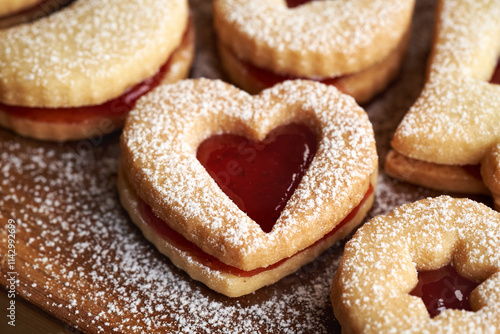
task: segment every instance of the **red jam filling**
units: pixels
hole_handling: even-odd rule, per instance
[[[297,187],[315,155],[317,148],[317,142],[315,134],[306,126],[298,124],[290,124],[273,129],[262,142],[255,142],[241,136],[230,134],[215,135],[202,142],[198,148],[197,158],[220,187],[237,206],[251,218],[260,225],[263,231],[270,232],[285,206]]]
[[[28,118],[34,121],[50,123],[65,123],[69,124],[78,123],[83,123],[91,119],[106,117],[117,117],[124,116],[135,106],[135,102],[142,96],[157,86],[161,81],[170,68],[170,62],[166,62],[154,76],[128,89],[124,94],[119,97],[100,105],[65,108],[47,108],[23,107],[0,104],[0,110],[8,113],[15,117]]]
[[[24,118],[28,118],[32,121],[50,123],[63,123],[67,124],[84,123],[90,120],[106,118],[116,119],[124,117],[134,107],[137,100],[144,95],[158,86],[169,71],[171,67],[172,58],[171,56],[155,75],[139,83],[125,91],[125,93],[114,99],[100,105],[64,108],[48,108],[26,107],[5,105],[0,103],[0,110],[9,114],[14,117]],[[188,43],[188,32],[187,30],[179,47],[181,48]]]
[[[139,207],[142,218],[163,238],[171,243],[175,247],[183,251],[191,253],[197,260],[197,261],[213,270],[227,273],[241,277],[251,277],[265,271],[275,269],[290,258],[285,258],[267,267],[246,271],[237,268],[226,264],[222,262],[213,256],[206,253],[179,233],[172,229],[162,220],[154,214],[150,206],[143,201],[139,199]],[[296,255],[314,246],[333,235],[354,218],[361,207],[373,192],[373,188],[370,183],[369,189],[359,204],[329,233],[312,245],[296,254]]]
[[[332,85],[340,89],[339,79],[345,77],[345,76],[329,78],[320,79],[295,77],[295,76],[284,74],[278,74],[271,71],[254,65],[248,62],[244,62],[240,60],[243,66],[247,69],[247,73],[252,76],[253,76],[255,80],[261,83],[264,87],[268,88],[287,80],[301,79],[305,79],[317,81],[327,85]]]
[[[460,167],[467,173],[473,177],[478,180],[482,180],[481,172],[480,171],[481,167],[478,163],[477,165],[464,165]]]
[[[500,60],[499,60],[496,67],[491,79],[490,78],[490,83],[497,84],[499,84],[500,86]]]
[[[287,5],[290,9],[291,8],[297,7],[309,2],[314,1],[312,0],[286,0]]]
[[[418,277],[419,281],[416,287],[412,290],[410,294],[421,298],[426,306],[429,313],[432,318],[436,316],[446,309],[454,309],[472,311],[469,301],[469,295],[479,284],[472,281],[459,275],[453,266],[449,265],[437,270],[431,271],[423,271],[418,273]]]

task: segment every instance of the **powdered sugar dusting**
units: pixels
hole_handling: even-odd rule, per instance
[[[169,331],[178,331],[183,333],[238,332],[277,332],[309,333],[313,328],[324,333],[327,328],[323,318],[312,318],[303,314],[322,314],[326,319],[332,316],[324,311],[329,309],[327,296],[330,282],[341,247],[334,247],[326,253],[313,265],[306,266],[297,274],[280,283],[284,289],[281,293],[274,288],[263,289],[259,296],[250,296],[233,300],[214,293],[192,280],[171,264],[153,248],[127,218],[118,201],[115,188],[118,155],[116,138],[111,138],[110,143],[88,151],[77,144],[67,145],[62,149],[25,140],[3,133],[0,145],[3,177],[1,185],[0,219],[14,219],[17,223],[18,246],[27,244],[33,251],[23,252],[23,261],[19,257],[17,270],[20,274],[19,292],[27,298],[83,329],[102,333],[116,331],[127,333]],[[1,246],[6,245],[6,229],[1,229],[0,235]],[[31,181],[25,183],[16,183],[20,172]],[[37,293],[39,289],[51,292],[51,296]],[[29,205],[27,197],[37,199]]]
[[[335,276],[332,294],[337,301],[334,307],[338,314],[350,313],[349,320],[344,317],[343,325],[358,328],[363,333],[394,332],[411,332],[420,333],[426,331],[473,333],[482,328],[484,332],[493,333],[500,323],[499,311],[500,259],[500,214],[476,202],[444,196],[436,198],[427,199],[400,207],[387,216],[379,216],[364,225],[346,245],[340,269]],[[416,270],[431,270],[445,265],[451,260],[460,274],[480,282],[485,281],[471,296],[472,305],[478,300],[476,312],[466,313],[455,310],[447,310],[431,320],[421,299],[408,295],[417,282]]]
[[[395,1],[389,0],[361,1],[315,1],[293,9],[288,9],[284,1],[247,0],[216,0],[213,5],[218,15],[215,20],[219,39],[241,59],[248,60],[254,64],[277,72],[309,77],[316,76],[330,77],[342,74],[356,72],[385,58],[398,44],[407,29],[415,1]]]
[[[142,98],[130,115],[124,130],[123,143],[124,171],[141,198],[150,205],[158,216],[208,253],[231,265],[247,270],[264,267],[290,256],[314,243],[330,231],[360,202],[368,188],[370,176],[376,172],[377,164],[373,130],[364,111],[356,105],[352,98],[341,95],[336,88],[317,83],[302,81],[287,81],[254,97],[222,82],[201,79],[160,87],[146,97]],[[216,133],[229,132],[260,140],[276,126],[296,121],[305,123],[318,133],[318,150],[314,159],[271,232],[267,234],[226,196],[196,159],[196,149],[203,140]],[[273,248],[273,255],[261,256]],[[236,253],[239,263],[233,259]]]
[[[71,331],[73,326],[89,332],[149,333],[153,332],[204,333],[340,333],[340,328],[334,319],[328,294],[344,243],[339,243],[296,273],[250,295],[235,299],[226,298],[193,281],[155,250],[129,220],[118,201],[115,186],[119,155],[118,135],[67,144],[53,144],[24,139],[0,128],[0,250],[5,251],[7,218],[18,221],[17,246],[25,261],[18,257],[17,270],[20,274],[18,294],[68,324],[65,329]],[[383,158],[389,147],[388,143],[397,124],[419,93],[423,76],[423,70],[432,32],[434,0],[420,0],[417,5],[412,38],[402,75],[388,91],[366,107],[374,126],[379,154]],[[221,78],[212,39],[210,2],[203,0],[191,1],[198,30],[197,58],[191,76]],[[438,192],[422,189],[388,178],[381,169],[374,208],[368,215],[384,214],[401,204],[429,196],[436,196]],[[6,286],[5,277],[2,273],[0,280]],[[3,261],[0,265],[3,274],[5,269]]]
[[[431,63],[429,79],[421,96],[410,110],[397,130],[393,144],[394,148],[406,156],[435,163],[457,165],[479,163],[487,148],[500,140],[498,128],[500,121],[500,86],[487,83],[500,55],[500,23],[498,19],[500,15],[500,1],[453,0],[444,2],[440,20],[441,24]]]
[[[75,106],[98,104],[120,95],[129,87],[153,75],[179,44],[185,29],[188,13],[187,0],[152,1],[138,0],[112,0],[108,1],[90,0],[76,2],[63,10],[29,24],[20,25],[0,31],[0,100],[4,103],[37,106],[57,107],[70,105]],[[142,66],[134,66],[140,62]]]

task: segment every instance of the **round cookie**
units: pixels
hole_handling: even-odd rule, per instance
[[[387,333],[391,332],[420,333],[424,332],[439,333],[494,333],[500,326],[500,214],[483,205],[467,199],[459,199],[443,196],[404,205],[385,216],[376,217],[359,229],[351,240],[346,244],[343,257],[333,280],[331,298],[335,314],[342,326],[343,333]],[[435,270],[452,263],[460,275],[476,282],[482,282],[469,296],[472,311],[446,309],[432,319],[421,298],[409,294],[417,284],[417,271]]]
[[[262,75],[253,72],[268,72],[267,76],[279,76],[275,81],[297,78],[320,80],[343,80],[335,83],[340,90],[354,95],[357,101],[366,101],[387,85],[397,72],[404,55],[413,8],[414,1],[401,2],[388,0],[366,1],[315,1],[290,9],[283,0],[266,1],[216,0],[214,4],[214,23],[218,38],[219,51],[225,68],[232,80],[249,92],[253,93],[271,85],[270,80],[261,79]]]
[[[73,120],[71,114],[80,114],[81,110],[68,109],[67,117],[72,119],[59,127],[59,120],[50,120],[52,110],[62,108],[80,108],[100,105],[121,97],[127,91],[149,79],[162,82],[163,78],[153,78],[163,66],[168,65],[166,80],[171,82],[185,77],[192,61],[194,49],[193,31],[189,23],[189,10],[187,0],[177,0],[144,2],[140,0],[106,1],[89,0],[76,2],[60,11],[31,23],[0,30],[0,103],[0,121],[2,125],[22,134],[42,139],[62,140],[86,138],[85,131],[76,131],[79,125],[90,130],[86,120]],[[30,108],[43,109],[34,117],[22,117],[27,113],[34,113]],[[123,117],[111,130],[123,124]],[[35,128],[26,128],[26,123],[30,123]]]

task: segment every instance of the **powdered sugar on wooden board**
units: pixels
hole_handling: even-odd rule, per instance
[[[326,296],[341,247],[334,247],[313,265],[306,266],[299,273],[280,282],[281,289],[266,288],[260,294],[234,300],[219,295],[192,281],[182,272],[174,267],[149,244],[129,221],[117,200],[115,187],[117,164],[117,138],[110,138],[110,143],[88,151],[82,150],[75,146],[65,146],[63,150],[31,141],[18,140],[14,135],[4,134],[0,143],[3,174],[7,176],[1,183],[2,194],[8,193],[0,199],[0,218],[16,220],[19,252],[23,254],[17,265],[20,276],[19,292],[29,300],[42,302],[40,306],[77,325],[84,330],[103,332],[113,331],[126,332],[178,331],[183,333],[238,332],[277,332],[281,330],[297,333],[307,333],[316,328],[320,333],[328,328],[320,319],[329,318]],[[2,229],[1,244],[6,246],[6,233]],[[31,181],[24,183],[15,183],[21,176]],[[319,318],[307,316],[311,314],[323,314]],[[295,286],[294,291],[286,285]]]
[[[17,256],[16,269],[19,273],[18,294],[62,320],[87,332],[149,333],[153,332],[208,333],[238,332],[243,333],[337,333],[340,329],[334,319],[328,295],[332,279],[342,253],[343,243],[339,243],[297,273],[251,295],[235,299],[226,298],[211,291],[176,268],[150,245],[131,222],[119,203],[115,188],[119,154],[118,135],[67,144],[43,143],[22,138],[0,128],[0,253],[5,253],[7,232],[4,227],[11,218],[17,222]],[[386,93],[366,107],[374,126],[381,163],[389,147],[390,138],[399,121],[418,95],[422,82],[426,56],[430,42],[434,6],[431,0],[418,1],[412,40],[402,75]],[[210,33],[210,2],[203,0],[191,1],[199,37],[197,59],[192,72],[193,76],[221,77]],[[386,213],[401,204],[439,193],[410,186],[386,177],[381,169],[374,207],[369,216]],[[5,262],[1,262],[1,283],[5,285]]]

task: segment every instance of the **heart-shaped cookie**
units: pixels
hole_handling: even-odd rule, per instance
[[[276,83],[289,79],[306,79],[315,80],[334,85],[344,92],[354,97],[360,103],[368,101],[371,97],[384,89],[397,73],[405,53],[409,28],[413,11],[414,1],[375,0],[324,1],[246,0],[215,0],[214,5],[214,21],[222,64],[231,79],[239,86],[251,93],[256,93]]]
[[[490,81],[494,74],[500,54],[500,5],[499,1],[451,0],[442,0],[438,7],[438,16],[435,42],[429,62],[428,78],[420,97],[411,108],[397,129],[392,144],[394,151],[389,154],[386,163],[386,171],[391,175],[411,182],[440,190],[481,193],[489,193],[478,173],[480,161],[484,159],[491,147],[500,141],[500,86]]]
[[[274,282],[308,262],[359,224],[372,203],[377,171],[377,158],[373,130],[366,114],[353,100],[333,87],[307,81],[292,81],[281,84],[254,97],[232,86],[219,81],[200,79],[162,86],[140,100],[128,119],[122,137],[122,155],[119,186],[122,202],[134,221],[151,241],[178,266],[213,289],[230,296],[242,295]],[[262,141],[272,129],[292,123],[307,126],[317,139],[317,151],[309,167],[269,233],[265,232],[226,195],[196,157],[199,145],[206,139],[222,133],[243,136],[253,141]],[[184,239],[194,247],[175,246],[175,242],[164,237],[148,222],[140,208],[139,202],[144,202],[161,221]],[[192,255],[200,250],[219,262],[215,267]],[[234,268],[224,271],[221,266]]]

